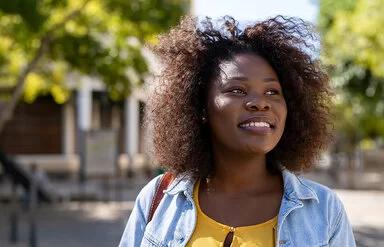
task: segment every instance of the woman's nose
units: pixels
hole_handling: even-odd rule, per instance
[[[256,111],[254,110],[261,111],[265,111],[270,109],[271,107],[270,103],[263,97],[253,97],[253,98],[248,100],[245,105],[246,109],[252,111]]]

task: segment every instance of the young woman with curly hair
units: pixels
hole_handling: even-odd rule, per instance
[[[333,191],[324,186],[297,176],[311,167],[327,144],[331,127],[329,110],[330,92],[327,76],[316,59],[309,53],[312,47],[308,42],[314,34],[309,25],[299,19],[278,16],[249,26],[242,30],[233,18],[226,17],[216,23],[208,19],[202,21],[186,16],[178,26],[160,38],[159,44],[153,48],[160,61],[161,69],[158,84],[148,99],[146,121],[153,131],[152,136],[156,161],[169,172],[154,179],[140,192],[120,243],[120,247],[143,246],[295,246],[355,246],[353,234],[342,204]],[[162,182],[165,177],[175,179],[167,186]]]

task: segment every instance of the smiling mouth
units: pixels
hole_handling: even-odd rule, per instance
[[[244,123],[239,125],[240,127],[245,128],[251,128],[249,127],[258,128],[273,128],[273,125],[270,124],[266,122],[247,122],[249,123]]]
[[[251,121],[253,122],[248,122],[240,124],[239,123],[239,127],[244,128],[265,128],[272,129],[276,126],[274,126],[271,124],[267,122],[263,121]]]

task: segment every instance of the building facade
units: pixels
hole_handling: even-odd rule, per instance
[[[39,97],[32,105],[22,102],[18,104],[11,119],[7,123],[0,136],[0,150],[10,156],[27,169],[33,164],[49,173],[64,174],[75,176],[79,174],[82,160],[82,146],[81,133],[92,131],[112,130],[117,132],[117,155],[116,164],[105,164],[113,166],[117,165],[120,170],[128,170],[136,165],[140,166],[145,162],[144,133],[142,126],[144,100],[141,96],[140,89],[136,90],[129,98],[118,102],[111,101],[103,84],[86,77],[81,80],[81,84],[65,104],[57,104],[51,96]]]

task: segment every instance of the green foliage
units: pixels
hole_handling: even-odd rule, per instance
[[[355,8],[356,0],[340,0],[336,1],[324,0],[320,0],[320,13],[318,18],[318,22],[320,27],[325,29],[330,27],[334,21],[336,16],[339,11],[351,11]]]
[[[181,15],[185,14],[189,7],[189,0],[143,0],[137,1],[114,0],[0,0],[0,85],[15,85],[19,76],[36,56],[43,41],[48,43],[48,47],[35,70],[26,77],[24,99],[28,102],[33,102],[36,97],[41,94],[52,94],[58,103],[64,103],[71,93],[65,82],[67,73],[75,72],[100,78],[106,85],[112,98],[117,100],[128,95],[131,91],[133,86],[141,84],[148,73],[148,68],[145,60],[142,55],[142,50],[145,43],[155,41],[156,35],[177,23]]]
[[[358,141],[364,138],[374,139],[375,138],[384,137],[384,34],[381,29],[384,27],[384,1],[378,0],[343,0],[339,1],[325,0],[321,0],[320,7],[319,23],[323,38],[323,52],[322,59],[329,69],[332,81],[340,96],[337,101],[339,130],[351,136],[356,133]]]
[[[0,8],[4,13],[8,14],[19,15],[26,24],[32,30],[37,31],[41,25],[42,25],[46,18],[46,16],[39,12],[37,8],[39,0],[13,0],[11,1],[3,0],[1,1],[0,2]]]

